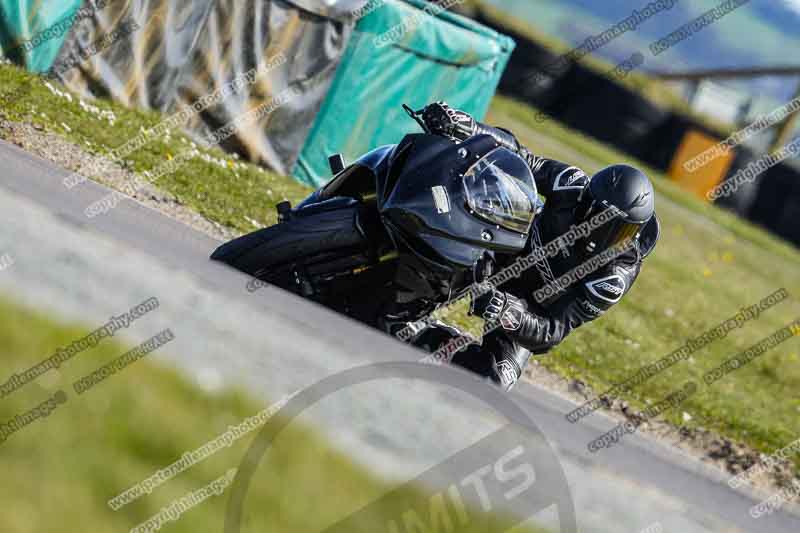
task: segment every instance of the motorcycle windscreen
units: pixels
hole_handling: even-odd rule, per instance
[[[530,170],[524,161],[504,148],[497,148],[473,164],[465,174],[463,182],[467,204],[473,214],[489,222],[518,233],[527,234],[533,221],[539,200],[536,185]]]

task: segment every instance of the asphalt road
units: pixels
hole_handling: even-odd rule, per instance
[[[157,356],[164,362],[178,367],[210,390],[228,384],[241,384],[266,402],[308,386],[333,374],[368,363],[417,360],[420,354],[395,340],[270,286],[251,294],[245,290],[247,277],[207,260],[217,241],[134,201],[124,201],[108,214],[88,219],[83,209],[109,192],[107,188],[90,181],[68,191],[60,182],[68,172],[0,141],[0,249],[13,255],[15,264],[0,273],[0,290],[26,304],[93,326],[154,294],[162,302],[161,308],[125,334],[132,340],[153,335],[143,332],[170,326],[178,337],[167,354]],[[575,407],[570,401],[523,382],[510,395],[543,432],[563,467],[576,508],[580,532],[635,532],[659,522],[665,531],[682,533],[736,531],[787,533],[800,531],[800,517],[782,511],[756,520],[747,514],[756,496],[730,490],[725,474],[648,438],[630,434],[617,446],[592,455],[586,444],[616,424],[599,412],[571,425],[563,415]],[[308,417],[324,425],[335,444],[372,469],[394,480],[410,479],[503,425],[489,410],[473,406],[459,394],[446,393],[431,385],[394,383],[342,391],[339,400],[309,411]]]

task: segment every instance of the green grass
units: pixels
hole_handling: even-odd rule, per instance
[[[605,316],[575,332],[542,361],[550,370],[588,382],[598,392],[634,373],[642,365],[655,360],[680,347],[687,338],[694,337],[779,288],[786,288],[792,296],[726,337],[693,354],[691,360],[680,363],[638,387],[635,397],[625,398],[641,408],[646,401],[657,401],[690,378],[702,383],[701,374],[800,316],[800,254],[794,247],[755,226],[684,191],[659,172],[647,168],[657,190],[656,208],[662,223],[662,235],[655,252],[647,260],[631,292]],[[680,425],[683,410],[693,416],[692,425],[702,425],[767,452],[782,447],[800,436],[800,397],[795,393],[800,384],[800,341],[791,339],[686,401],[679,411],[667,415],[670,420]],[[534,153],[572,162],[590,173],[608,164],[622,161],[646,167],[628,156],[553,121],[535,122],[536,109],[500,96],[494,100],[488,120],[513,130]]]
[[[0,499],[3,503],[0,528],[4,533],[32,533],[90,531],[128,531],[170,505],[172,501],[205,486],[239,464],[255,433],[249,435],[156,488],[152,493],[113,512],[105,502],[179,458],[185,452],[196,449],[263,408],[239,391],[228,390],[212,393],[201,390],[174,371],[154,364],[145,357],[78,397],[70,384],[127,350],[117,341],[105,339],[96,347],[73,357],[58,372],[50,371],[0,401],[0,424],[32,408],[63,389],[68,399],[46,418],[37,420],[0,443]],[[309,533],[322,530],[393,489],[326,444],[323,436],[294,422],[279,437],[260,465],[245,505],[246,524],[242,532]],[[0,344],[4,351],[0,365],[0,380],[40,362],[59,348],[88,333],[82,325],[63,325],[0,297]],[[191,509],[163,530],[173,532],[222,531],[229,490]],[[428,510],[429,494],[414,488],[405,488],[385,501],[375,517],[381,526],[410,509]],[[468,510],[473,522],[462,531],[485,531],[477,527],[481,515]],[[352,530],[365,533],[378,529],[373,521]],[[449,501],[446,508],[452,518],[456,516]],[[159,350],[170,350],[170,343]]]
[[[294,202],[305,197],[311,189],[254,165],[242,162],[216,148],[208,150],[199,147],[200,152],[220,161],[224,166],[198,158],[190,159],[173,173],[163,177],[157,182],[160,188],[175,195],[179,201],[207,218],[243,232],[253,231],[256,227],[275,223],[277,219],[274,205],[286,199]],[[102,111],[112,111],[117,120],[112,124],[81,108],[78,98],[73,94],[71,101],[55,94],[46,86],[41,78],[8,64],[2,64],[0,68],[0,114],[14,121],[25,121],[67,138],[91,153],[103,154],[159,123],[164,117],[158,113],[126,108],[120,104],[104,100],[86,100]],[[139,150],[124,159],[124,167],[139,173],[153,169],[191,146],[191,138],[178,131],[173,131],[170,135],[155,139]],[[50,81],[53,86],[66,93],[65,88]],[[103,176],[99,175],[92,178],[103,182]]]

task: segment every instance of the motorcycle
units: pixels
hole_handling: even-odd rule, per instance
[[[418,321],[492,275],[500,255],[514,256],[524,250],[532,222],[542,206],[531,171],[523,159],[487,135],[474,136],[461,143],[426,133],[408,134],[397,144],[378,147],[346,166],[340,154],[329,157],[333,179],[293,208],[287,201],[277,205],[278,223],[219,245],[211,257],[265,282],[300,295],[377,328],[391,332],[396,326]],[[403,107],[424,129],[419,112]]]

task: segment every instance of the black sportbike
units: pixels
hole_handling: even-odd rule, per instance
[[[460,143],[429,134],[408,134],[399,144],[377,147],[346,167],[340,155],[330,157],[333,179],[292,209],[287,201],[277,206],[279,223],[224,243],[210,256],[260,280],[298,294],[387,332],[396,326],[421,319],[442,304],[461,295],[470,285],[491,276],[499,254],[517,254],[524,249],[533,218],[542,206],[530,168],[517,154],[501,146],[489,135],[478,135]],[[418,113],[405,109],[419,122]]]

